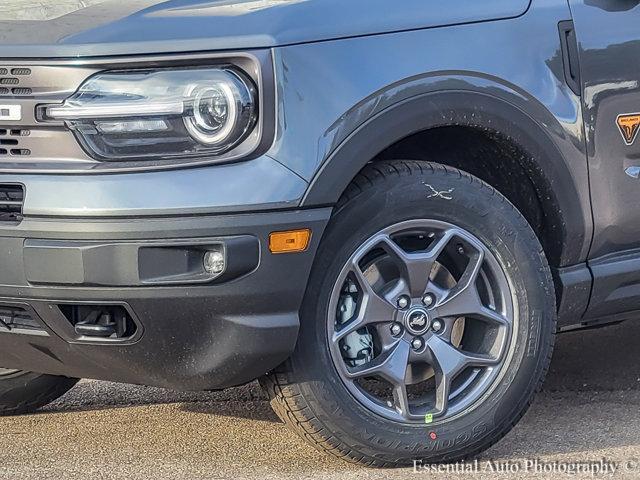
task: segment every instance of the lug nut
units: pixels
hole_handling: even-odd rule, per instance
[[[402,332],[402,327],[399,323],[395,323],[391,325],[390,330],[392,335],[395,336],[399,336]]]
[[[433,294],[429,293],[422,298],[422,300],[423,304],[428,307],[432,306],[435,302],[435,297]]]
[[[407,296],[403,295],[404,296],[400,296],[397,300],[397,306],[401,309],[403,309],[409,306],[410,302],[410,300]]]
[[[440,332],[443,328],[444,327],[443,323],[439,320],[434,320],[432,324],[432,330],[435,332]]]
[[[411,345],[414,350],[421,350],[424,345],[422,338],[418,337],[417,337],[412,340]]]

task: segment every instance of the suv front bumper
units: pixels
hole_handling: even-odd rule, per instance
[[[269,371],[287,358],[295,346],[299,323],[298,314],[317,247],[331,212],[330,208],[262,213],[165,217],[107,218],[101,219],[26,217],[17,228],[0,230],[0,309],[19,306],[35,318],[42,331],[8,330],[0,326],[0,367],[82,378],[90,378],[187,390],[218,389],[247,382]],[[238,237],[254,239],[257,246],[250,255],[258,254],[256,264],[232,278],[222,277],[214,282],[179,285],[148,285],[134,277],[140,266],[137,246],[177,241],[182,244],[225,240]],[[130,313],[137,326],[136,335],[121,341],[104,341],[75,336],[73,327],[59,307],[74,305],[120,305]],[[273,255],[268,250],[268,233],[308,227],[313,232],[309,247],[305,252]],[[98,264],[79,246],[99,245],[102,253]],[[54,254],[44,255],[48,245]]]

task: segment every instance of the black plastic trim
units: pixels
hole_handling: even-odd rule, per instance
[[[581,87],[579,59],[577,40],[573,21],[563,21],[558,23],[564,70],[565,80],[570,88],[577,96],[581,96]]]
[[[34,310],[50,333],[49,337],[0,333],[0,363],[3,367],[78,378],[90,378],[163,387],[180,390],[202,390],[223,388],[251,381],[282,363],[295,348],[299,326],[299,312],[316,251],[332,209],[315,209],[255,214],[151,219],[146,218],[93,221],[68,219],[48,220],[26,218],[21,229],[14,229],[11,236],[0,236],[0,257],[5,268],[0,269],[0,302],[27,304]],[[25,240],[55,238],[64,241],[86,240],[115,242],[157,239],[161,241],[228,237],[236,238],[251,237],[260,241],[261,257],[256,269],[246,274],[223,281],[204,284],[100,287],[85,285],[31,285],[26,281],[22,253]],[[58,307],[63,304],[98,305],[122,305],[138,325],[135,337],[116,341],[79,335]],[[305,252],[271,255],[266,247],[270,231],[310,228],[313,232],[309,247]],[[255,243],[239,250],[254,260]]]
[[[556,292],[558,315],[558,327],[561,329],[566,326],[576,324],[580,322],[588,306],[592,285],[592,275],[586,263],[558,269],[552,268]]]
[[[589,261],[589,266],[593,274],[594,279],[593,292],[585,318],[591,319],[628,312],[640,310],[640,250],[630,250],[611,254]]]
[[[260,246],[257,238],[250,235],[157,240],[94,242],[65,240],[45,240],[27,239],[24,244],[23,259],[26,278],[30,284],[52,285],[135,286],[183,285],[225,282],[249,273],[259,266]],[[226,268],[220,275],[205,273],[202,260],[205,251],[220,247],[226,256]]]
[[[58,302],[41,303],[37,303],[40,307],[41,312],[45,307],[48,312],[43,318],[49,328],[69,343],[103,345],[128,345],[133,344],[140,340],[144,333],[144,327],[132,308],[126,302],[114,301],[110,302],[96,301],[83,301],[79,302],[69,301],[56,301]],[[65,305],[69,306],[78,305],[88,305],[97,307],[102,306],[118,306],[124,308],[135,325],[135,333],[129,337],[118,339],[107,339],[96,337],[92,337],[80,334],[76,331],[70,320],[60,307]]]
[[[364,166],[392,144],[414,133],[436,127],[453,125],[470,126],[497,132],[512,139],[526,152],[531,153],[535,161],[522,166],[528,171],[542,176],[542,180],[535,185],[540,189],[540,198],[544,200],[543,206],[553,225],[549,232],[547,255],[551,264],[555,266],[571,265],[584,261],[588,249],[587,234],[591,228],[581,204],[579,192],[585,186],[576,184],[568,163],[545,129],[519,108],[493,96],[475,92],[453,90],[435,92],[419,95],[393,105],[365,122],[335,149],[313,178],[301,202],[301,206],[309,206],[335,204],[353,178]]]

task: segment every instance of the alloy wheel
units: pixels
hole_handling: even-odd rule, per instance
[[[328,339],[332,360],[343,383],[362,406],[386,418],[403,423],[437,423],[469,410],[494,386],[508,357],[512,339],[517,326],[514,318],[515,302],[509,282],[495,255],[475,236],[463,228],[437,220],[410,220],[385,228],[364,242],[351,256],[339,275],[331,294],[328,323]]]

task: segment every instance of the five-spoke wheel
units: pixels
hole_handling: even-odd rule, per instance
[[[491,251],[471,233],[452,224],[433,220],[410,220],[393,225],[375,234],[355,251],[340,274],[331,297],[328,322],[329,342],[335,366],[348,389],[367,408],[388,418],[405,422],[437,421],[440,417],[449,417],[468,408],[490,388],[507,351],[513,329],[513,299],[507,279]]]

